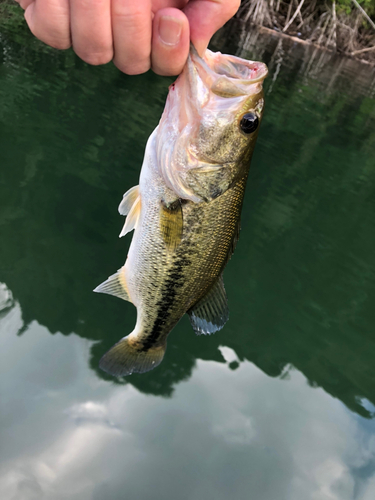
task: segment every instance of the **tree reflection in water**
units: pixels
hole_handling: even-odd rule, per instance
[[[244,205],[240,243],[225,273],[231,316],[226,328],[211,337],[196,337],[185,317],[170,336],[166,357],[160,367],[150,373],[113,381],[130,384],[145,392],[170,397],[174,386],[191,375],[197,359],[224,361],[219,347],[226,346],[236,353],[239,358],[228,365],[233,369],[246,358],[274,378],[283,375],[291,364],[303,373],[312,384],[320,386],[362,416],[370,416],[359,398],[375,402],[375,378],[373,367],[375,344],[373,337],[375,289],[375,212],[374,184],[375,130],[374,71],[354,61],[337,58],[309,47],[292,44],[254,32],[239,31],[242,25],[233,22],[215,37],[212,48],[269,63],[270,75],[266,84],[266,112],[252,166]],[[117,240],[122,221],[115,211],[124,191],[137,183],[145,144],[163,109],[169,80],[150,74],[137,77],[122,75],[112,66],[89,68],[70,52],[62,54],[25,44],[25,40],[5,35],[2,40],[2,64],[0,68],[0,145],[2,168],[0,183],[0,282],[4,282],[21,306],[24,324],[23,335],[27,335],[27,325],[35,319],[52,333],[72,334],[99,342],[92,345],[90,365],[101,378],[111,378],[97,368],[101,354],[134,328],[135,307],[114,298],[92,294],[92,289],[123,264],[130,239]]]

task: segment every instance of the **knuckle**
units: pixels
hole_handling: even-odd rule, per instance
[[[152,69],[155,74],[162,76],[175,76],[181,73],[182,69],[183,69],[183,65],[178,66],[174,65],[166,66],[159,63],[153,63],[152,65]]]
[[[107,0],[79,0],[79,4],[82,9],[88,11],[88,13],[90,9],[102,9],[102,8],[107,6]]]
[[[164,70],[160,68],[154,68],[154,67],[152,68],[154,73],[160,76],[175,76],[180,73],[178,72],[172,71],[172,72],[168,70]]]
[[[57,40],[59,39],[50,39],[50,41],[45,41],[45,43],[46,43],[52,47],[59,50],[64,50],[68,49],[71,45],[70,38],[69,40],[65,39]]]
[[[126,2],[117,0],[112,3],[112,23],[114,35],[114,65],[121,71],[129,75],[138,75],[146,72],[150,69],[151,49],[152,24],[151,11],[145,7],[145,2],[141,1],[135,2]]]
[[[35,37],[53,48],[63,50],[69,48],[71,45],[69,27],[67,23],[59,24],[57,26],[55,22],[48,22],[44,19],[40,20],[37,16],[30,15],[30,11],[28,8],[25,12],[25,18],[30,30]]]
[[[226,5],[228,16],[229,17],[233,17],[237,12],[240,6],[241,2],[241,0],[232,0],[228,2],[227,1]]]
[[[106,64],[112,60],[112,52],[108,51],[100,51],[96,52],[92,51],[88,52],[83,52],[75,50],[76,54],[85,62],[89,64],[94,66]]]
[[[64,37],[59,37],[55,34],[51,34],[47,31],[42,29],[38,29],[37,27],[30,28],[30,29],[34,36],[43,42],[51,47],[59,50],[63,50],[68,49],[71,45],[70,38]]]
[[[25,9],[31,4],[33,0],[16,0],[16,2],[20,5],[23,10],[27,10]]]
[[[143,21],[145,17],[145,13],[144,9],[141,9],[140,6],[135,6],[131,8],[128,7],[126,2],[114,2],[112,9],[112,16],[117,19],[121,19],[122,23],[129,24],[129,26],[139,25],[143,24]]]
[[[128,75],[138,75],[142,74],[146,72],[150,69],[150,64],[149,62],[141,63],[140,62],[134,63],[125,62],[114,59],[114,63],[117,68],[122,72]]]

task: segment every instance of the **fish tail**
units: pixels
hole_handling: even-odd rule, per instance
[[[101,359],[98,366],[104,371],[115,376],[125,376],[134,373],[143,373],[151,370],[160,364],[164,356],[166,348],[166,342],[147,348],[135,338],[133,333],[122,339],[109,350]]]

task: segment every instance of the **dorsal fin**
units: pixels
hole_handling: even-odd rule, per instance
[[[181,241],[183,229],[183,214],[180,198],[171,203],[167,204],[163,201],[161,202],[160,217],[160,227],[163,239],[166,245],[168,250],[175,250]]]
[[[116,273],[112,275],[105,281],[99,285],[93,290],[94,292],[103,293],[109,294],[130,302],[131,302],[127,289],[126,285],[125,274],[125,267],[121,267]]]
[[[192,308],[188,312],[193,328],[198,335],[203,334],[211,334],[221,329],[225,324],[228,319],[229,315],[226,292],[225,291],[222,274],[206,295]]]
[[[140,213],[141,207],[141,199],[139,194],[133,203],[133,204],[126,218],[126,220],[122,230],[119,236],[120,238],[127,234],[129,232],[136,228]]]
[[[139,195],[139,186],[137,185],[128,190],[123,196],[123,198],[118,208],[118,210],[120,214],[126,216],[130,211],[134,203]]]

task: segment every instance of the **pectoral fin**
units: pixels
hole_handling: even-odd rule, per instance
[[[229,317],[229,313],[226,294],[222,276],[220,276],[218,280],[204,297],[192,308],[188,312],[192,326],[197,335],[204,334],[211,334],[221,329],[225,324]]]
[[[173,202],[168,204],[163,201],[161,202],[160,215],[160,227],[163,239],[166,245],[168,250],[175,250],[181,241],[183,230],[183,215],[181,201],[182,200],[178,199]]]
[[[139,219],[141,208],[141,199],[139,194],[134,201],[132,206],[126,218],[126,221],[122,230],[119,236],[120,238],[127,234],[129,232],[136,228]],[[124,210],[125,212],[125,207]]]
[[[134,203],[139,195],[139,186],[137,185],[128,190],[123,196],[123,198],[118,208],[119,213],[124,216],[128,215]]]
[[[120,268],[115,274],[111,276],[105,281],[99,285],[94,289],[94,292],[103,293],[109,294],[130,302],[131,302],[127,289],[126,285],[125,276],[125,272],[124,267]]]

